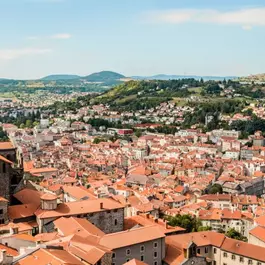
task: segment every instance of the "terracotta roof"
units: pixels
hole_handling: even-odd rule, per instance
[[[69,195],[77,200],[79,200],[86,197],[89,199],[94,199],[96,198],[94,194],[93,194],[88,190],[84,188],[82,188],[78,186],[65,186],[66,185],[62,186],[62,188],[64,191],[64,192],[69,194]]]
[[[43,194],[43,193],[36,190],[26,188],[18,192],[13,195],[17,200],[24,204],[31,204],[40,205],[40,198]]]
[[[24,204],[22,205],[17,205],[9,206],[8,209],[8,215],[11,220],[14,220],[22,218],[30,217],[35,215],[35,211],[39,207],[34,204]]]
[[[36,239],[32,236],[28,234],[14,234],[16,235],[12,235],[12,237],[23,240],[34,242],[36,242]]]
[[[13,256],[14,257],[19,255],[19,252],[17,250],[7,246],[0,244],[0,250],[5,250],[7,255],[9,256]]]
[[[13,162],[0,155],[0,160],[1,160],[7,163],[12,164],[13,164]]]
[[[232,253],[234,253],[238,255],[243,256],[260,261],[265,262],[265,257],[264,252],[265,248],[259,246],[236,240],[229,238],[225,238],[225,239],[221,247],[222,250]]]
[[[67,236],[73,234],[78,234],[83,237],[85,237],[91,234],[98,236],[102,236],[106,234],[103,232],[94,225],[88,221],[89,220],[78,218],[72,217],[68,218],[62,217],[54,221],[54,224],[57,229],[65,236]]]
[[[130,229],[139,224],[139,225],[144,226],[156,225],[161,231],[162,233],[167,234],[183,231],[185,231],[186,230],[182,228],[177,226],[175,227],[168,225],[167,221],[165,221],[162,219],[156,219],[150,215],[146,215],[142,214],[144,215],[138,215],[130,217],[125,218],[124,223],[125,229]]]
[[[0,142],[0,150],[2,150],[15,149],[15,148],[11,142]]]
[[[65,203],[60,204],[57,208],[56,210],[43,210],[39,209],[35,213],[38,218],[43,219],[51,218],[56,217],[71,216],[79,214],[84,214],[110,210],[125,208],[120,203],[113,201],[115,200],[104,198],[99,198],[101,199],[93,200],[87,200],[75,202]],[[103,204],[103,208],[101,210],[101,203]]]
[[[39,242],[48,242],[55,239],[60,237],[57,232],[54,232],[50,233],[45,233],[37,234],[35,237],[36,241]]]
[[[35,169],[31,169],[30,172],[32,174],[39,174],[49,172],[59,171],[58,170],[57,168],[33,168]]]
[[[225,235],[215,232],[211,231],[208,231],[204,232],[198,232],[183,234],[168,236],[167,239],[173,242],[173,241],[181,247],[186,249],[189,245],[192,240],[198,247],[203,246],[212,245],[217,247],[221,247],[222,244],[224,239],[225,239]]]
[[[154,240],[165,237],[165,236],[157,226],[146,226],[148,227],[143,227],[115,233],[111,234],[104,235],[99,241],[100,244],[111,249],[115,249],[124,247],[129,246],[140,243]]]
[[[57,196],[53,194],[46,193],[44,194],[39,198],[42,200],[50,201],[58,199],[57,198]]]
[[[62,264],[69,265],[83,265],[83,262],[80,261],[72,255],[66,251],[65,250],[47,249],[40,249],[21,259],[21,260],[15,263],[15,265],[37,265],[35,264],[41,265],[45,265],[49,264],[56,265],[64,265]]]
[[[249,235],[250,234],[255,237],[264,242],[265,242],[265,227],[258,226],[249,231]]]

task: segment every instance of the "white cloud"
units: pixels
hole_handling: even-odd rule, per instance
[[[71,34],[64,33],[62,34],[58,34],[50,36],[50,38],[55,39],[70,39],[72,37]]]
[[[31,48],[23,48],[21,49],[0,49],[0,60],[11,60],[26,56],[37,55],[39,55],[49,53],[53,51],[50,49]]]
[[[221,11],[209,9],[178,9],[159,11],[153,11],[147,13],[147,20],[151,22],[160,23],[168,23],[177,24],[190,22],[201,23],[211,23],[227,25],[239,25],[246,29],[250,30],[254,26],[265,26],[265,8],[251,8],[247,9],[243,9],[231,11]]]

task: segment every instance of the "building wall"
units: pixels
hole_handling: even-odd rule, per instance
[[[8,216],[7,209],[8,203],[4,201],[0,201],[0,224],[4,224],[8,223]]]
[[[258,265],[258,261],[253,259],[249,259],[249,258],[237,255],[221,250],[220,257],[220,262],[215,265],[228,265],[237,264],[248,265],[250,264],[249,261],[252,260],[252,265]],[[227,253],[227,257],[224,257],[224,253]],[[243,259],[243,261],[240,261],[240,257],[244,258]],[[262,263],[259,264],[264,265],[265,265],[265,263],[260,262]],[[232,258],[233,254],[235,258],[235,259]]]
[[[3,161],[0,161],[0,196],[5,198],[8,200],[10,200],[11,181],[12,175],[12,169],[10,164]]]
[[[265,242],[260,240],[254,236],[250,234],[249,233],[248,243],[256,245],[263,247],[265,247]]]
[[[210,263],[207,263],[206,259],[202,257],[193,257],[191,258],[187,261],[182,264],[184,265],[207,265]]]
[[[249,260],[252,260],[252,265],[258,265],[258,261],[256,260],[230,253],[219,248],[214,246],[207,246],[203,247],[197,247],[197,255],[198,255],[212,259],[212,260],[216,262],[212,264],[219,265],[231,265],[235,264],[246,265],[250,265]],[[260,265],[265,265],[265,263],[260,262]],[[244,260],[240,260],[240,257],[244,258],[242,259]],[[207,247],[207,252],[206,250]]]
[[[19,248],[28,247],[36,247],[36,242],[25,240],[20,239],[13,237],[8,237],[0,239],[0,242],[4,245],[8,246],[12,248],[14,248],[19,251],[21,249]]]
[[[124,209],[122,208],[123,209],[109,210],[108,212],[108,210],[91,214],[88,214],[87,219],[105,233],[113,233],[123,231],[124,223]]]
[[[143,262],[144,262],[151,265],[162,265],[162,260],[164,259],[165,255],[165,240],[166,239],[163,238],[159,239],[145,242],[140,244],[132,245],[127,247],[116,249],[113,250],[114,255],[112,260],[112,264],[115,265],[121,265],[127,262],[127,261],[135,258],[141,261],[141,256],[143,256]],[[144,246],[144,251],[141,251],[141,246]],[[157,253],[157,257],[153,257],[155,252]],[[130,254],[127,254],[127,250],[130,250]],[[157,243],[157,247],[155,247],[154,243]]]

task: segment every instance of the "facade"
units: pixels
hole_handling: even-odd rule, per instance
[[[36,212],[37,222],[39,226],[39,231],[45,232],[49,232],[54,228],[51,224],[53,221],[61,217],[72,217],[85,218],[105,233],[113,233],[118,232],[123,230],[124,220],[124,208],[121,204],[114,201],[110,199],[103,198],[95,200],[85,200],[76,202],[64,203],[58,205],[55,209],[51,210],[47,210],[46,208],[53,208],[56,202],[52,197],[50,201],[46,200],[42,200],[43,205],[45,205],[45,209],[41,209]]]
[[[161,232],[159,228],[155,226],[147,226],[149,227],[144,227],[132,229],[125,231],[113,234],[106,235],[102,237],[99,241],[100,244],[112,250],[112,265],[121,265],[131,260],[132,259],[136,259],[145,263],[153,265],[162,265],[162,262],[165,256],[165,235]]]
[[[16,156],[16,150],[12,143],[10,142],[1,142],[0,145],[0,196],[3,197],[9,201],[10,201],[12,195],[17,186],[20,182],[22,178],[22,172],[20,168],[15,169],[13,165],[17,163]]]
[[[231,239],[226,237],[222,234],[217,233],[213,232],[199,232],[193,233],[170,236],[166,238],[167,251],[166,255],[170,255],[174,256],[179,259],[180,263],[178,264],[194,264],[217,265],[229,265],[233,264],[252,265],[265,265],[265,259],[264,252],[265,248],[237,240]],[[193,260],[198,257],[205,258],[205,261],[201,260],[200,262],[196,263],[192,263]],[[175,248],[181,249],[183,250],[174,253],[172,249]],[[169,253],[171,250],[173,253]],[[169,263],[165,260],[168,265]]]

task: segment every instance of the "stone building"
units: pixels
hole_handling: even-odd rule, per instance
[[[40,232],[50,232],[53,228],[51,225],[53,221],[61,217],[72,217],[85,218],[105,233],[113,233],[123,231],[124,223],[124,206],[117,202],[111,199],[106,198],[102,198],[93,200],[87,200],[79,201],[75,202],[63,203],[56,205],[56,201],[53,195],[43,195],[41,198],[41,208],[35,213]]]
[[[117,233],[105,235],[99,239],[99,244],[112,250],[112,265],[121,265],[131,260],[132,259],[136,259],[145,263],[153,265],[162,265],[163,261],[165,257],[165,236],[162,232],[156,225],[144,227],[131,229]]]
[[[20,182],[22,178],[22,169],[17,165],[15,164],[17,163],[16,156],[16,150],[14,146],[13,146],[11,142],[1,142],[0,145],[0,196],[10,201],[12,195],[17,186]]]
[[[8,202],[5,198],[1,197],[0,198],[0,225],[3,224],[9,223],[8,222],[8,211],[7,213]]]

